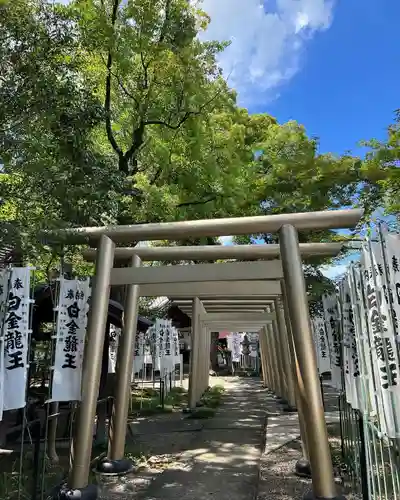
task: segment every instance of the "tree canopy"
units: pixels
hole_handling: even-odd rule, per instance
[[[0,157],[4,173],[0,176],[1,220],[9,222],[27,251],[37,247],[37,233],[43,228],[148,222],[328,209],[361,203],[371,211],[378,199],[391,210],[398,209],[398,169],[392,165],[398,157],[398,124],[390,129],[388,144],[370,142],[371,151],[365,160],[349,155],[339,157],[318,153],[318,141],[308,136],[305,129],[295,121],[282,124],[267,114],[251,114],[237,103],[235,91],[229,87],[217,63],[217,56],[228,44],[220,41],[204,42],[197,35],[208,26],[209,16],[193,3],[182,0],[75,0],[66,5],[40,0],[3,0],[0,4]],[[301,235],[302,241],[327,241],[338,237],[330,231]],[[260,235],[268,242],[274,241],[274,235]]]
[[[363,141],[362,145],[369,148],[363,163],[363,169],[367,176],[374,181],[364,187],[362,195],[364,203],[372,207],[383,207],[387,215],[395,215],[399,225],[400,198],[400,110],[397,110],[394,123],[388,127],[387,136],[386,141],[380,141],[373,139],[367,141]]]

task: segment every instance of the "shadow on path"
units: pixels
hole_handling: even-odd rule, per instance
[[[259,493],[260,477],[260,464],[270,492],[283,493],[275,498],[297,498],[297,496],[285,496],[285,491],[299,492],[310,486],[308,482],[301,482],[293,475],[295,459],[299,458],[298,440],[299,430],[297,414],[286,414],[281,411],[281,407],[261,386],[260,379],[227,377],[214,379],[212,383],[224,385],[226,392],[214,417],[208,420],[191,420],[180,414],[149,418],[131,423],[131,437],[137,450],[152,456],[147,467],[124,478],[119,478],[113,487],[101,493],[102,499],[113,500],[137,499],[144,500],[203,500],[208,497],[223,500],[254,500]],[[332,398],[329,408],[328,420],[337,418]],[[281,456],[281,465],[276,457],[285,451],[285,457]],[[262,494],[259,498],[273,498]],[[281,446],[291,441],[286,447]]]
[[[273,407],[275,413],[278,409],[276,403],[269,399],[265,390],[261,388],[259,379],[227,378],[217,381],[224,385],[226,390],[221,403],[214,417],[208,420],[185,420],[182,416],[174,417],[172,421],[157,421],[134,423],[131,428],[135,443],[142,443],[144,448],[150,447],[151,454],[169,454],[169,458],[160,457],[159,469],[138,471],[115,485],[112,492],[103,492],[102,497],[109,499],[136,498],[150,500],[198,500],[206,498],[215,498],[219,500],[253,500],[257,493],[260,457],[264,447],[266,417]]]

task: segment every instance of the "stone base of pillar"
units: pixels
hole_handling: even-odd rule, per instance
[[[99,496],[99,493],[97,485],[89,484],[85,488],[77,489],[70,489],[66,483],[65,483],[54,489],[49,497],[48,496],[49,500],[97,500]]]
[[[287,404],[282,408],[283,412],[288,413],[297,413],[297,408],[290,405],[291,404]]]
[[[104,458],[98,462],[94,471],[95,474],[99,492],[99,498],[114,498],[116,494],[120,494],[121,491],[130,480],[130,473],[136,468],[130,460],[123,459],[115,460]]]
[[[295,474],[300,477],[305,478],[311,478],[311,469],[310,462],[304,458],[300,458],[296,463],[295,468]]]
[[[113,460],[106,458],[104,458],[98,462],[96,468],[96,474],[107,475],[107,474],[118,475],[126,474],[132,471],[134,467],[131,461],[126,459]]]
[[[310,491],[303,496],[303,500],[346,500],[346,497],[341,495],[336,496],[332,498],[332,497],[327,498],[315,496],[313,492],[311,491]]]

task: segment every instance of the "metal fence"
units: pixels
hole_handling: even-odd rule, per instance
[[[28,354],[28,366],[24,408],[4,411],[0,420],[0,498],[7,500],[44,500],[51,494],[52,490],[66,479],[71,463],[72,439],[79,402],[50,402],[52,391],[52,373],[54,362],[56,343],[55,337],[56,325],[55,303],[58,292],[57,283],[39,286],[37,277],[38,271],[32,270],[30,298],[34,301],[29,317]],[[134,417],[147,409],[146,404],[153,411],[163,410],[174,387],[183,385],[182,358],[180,364],[167,371],[157,372],[144,365],[132,383],[131,416]],[[109,372],[103,360],[102,379],[93,431],[93,438],[92,458],[93,462],[106,453],[108,441],[108,425],[112,411],[115,374]],[[104,347],[105,356],[110,357],[108,339]],[[0,331],[4,332],[3,324],[0,324]]]
[[[400,500],[400,449],[398,440],[390,439],[381,432],[378,420],[363,416],[361,412],[353,409],[346,401],[345,395],[340,395],[340,417],[342,456],[346,474],[351,480],[354,491],[360,494],[363,500]]]
[[[1,431],[0,468],[0,498],[14,500],[20,499],[41,500],[45,499],[55,487],[65,480],[70,467],[72,438],[74,431],[75,416],[79,404],[75,402],[47,403],[50,387],[52,358],[51,353],[53,348],[51,342],[32,342],[30,352],[31,361],[28,379],[25,409],[4,412],[3,419],[0,423]],[[98,415],[104,417],[104,421],[97,420],[93,433],[95,437],[93,451],[93,459],[104,453],[106,444],[107,428],[112,406],[112,397],[106,397],[98,400]],[[101,435],[105,439],[98,439]]]

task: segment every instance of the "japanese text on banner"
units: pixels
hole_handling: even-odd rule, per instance
[[[381,399],[380,412],[382,421],[386,422],[386,430],[389,437],[395,438],[399,431],[400,401],[400,390],[398,376],[398,360],[394,335],[389,318],[390,312],[386,301],[382,299],[384,263],[380,243],[370,243],[363,245],[363,276],[366,287],[366,302],[368,313],[368,320],[372,344],[372,354],[375,384]]]
[[[88,301],[90,294],[89,281],[69,280],[61,278],[60,282],[56,336],[56,340],[51,397],[51,401],[76,401],[81,400],[81,383],[84,346],[87,325]]]
[[[7,310],[7,302],[9,282],[10,272],[8,269],[0,271],[0,325],[3,325],[5,317]],[[2,327],[0,333],[0,347],[1,351],[0,360],[0,421],[2,420],[4,399],[4,336],[4,332]]]
[[[4,322],[4,390],[3,409],[8,410],[22,408],[26,405],[26,390],[28,363],[28,350],[30,339],[29,321],[30,301],[30,268],[12,268],[7,300],[7,309]]]
[[[328,341],[330,348],[332,359],[332,386],[340,390],[342,387],[342,368],[341,370],[342,362],[342,358],[340,338],[339,325],[338,321],[339,317],[337,303],[337,299],[336,295],[332,294],[330,295],[324,295],[322,301],[323,299],[324,318]]]

